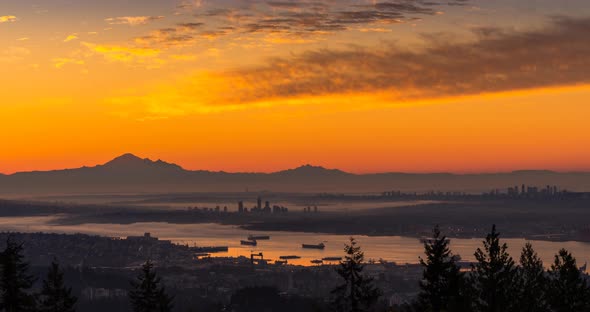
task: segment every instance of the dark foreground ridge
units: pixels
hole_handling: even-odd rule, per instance
[[[361,247],[353,237],[345,247],[340,264],[305,267],[271,263],[259,258],[202,258],[192,253],[190,248],[161,241],[148,235],[141,237],[115,238],[79,235],[0,233],[0,294],[5,311],[132,311],[136,312],[199,311],[319,311],[415,312],[432,311],[478,312],[493,311],[534,311],[557,312],[590,310],[590,281],[585,265],[580,267],[571,253],[564,249],[558,250],[551,264],[543,264],[530,243],[521,250],[519,259],[512,259],[494,226],[475,252],[475,262],[464,263],[450,250],[450,242],[436,226],[430,239],[424,240],[424,255],[418,265],[399,265],[382,261],[366,261]]]

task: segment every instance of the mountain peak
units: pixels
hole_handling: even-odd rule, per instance
[[[287,174],[299,174],[310,175],[337,174],[347,174],[347,173],[337,169],[328,169],[324,167],[320,166],[315,166],[310,164],[306,164],[296,168],[283,171],[282,171],[278,173]]]
[[[182,170],[182,168],[175,164],[165,162],[159,159],[157,161],[153,161],[148,158],[142,158],[135,155],[131,153],[127,153],[122,155],[115,158],[101,166],[101,167],[113,169],[129,171],[129,170],[133,171],[151,169],[156,169],[158,168],[163,169]]]
[[[327,170],[327,169],[321,166],[315,166],[310,164],[306,164],[301,166],[300,166],[294,169],[295,170]]]
[[[137,163],[152,162],[148,159],[143,159],[131,153],[126,153],[115,158],[105,164],[106,165],[115,165],[119,164],[126,165],[133,163]]]

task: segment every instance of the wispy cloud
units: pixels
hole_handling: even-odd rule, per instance
[[[150,32],[148,35],[136,38],[134,43],[144,46],[173,47],[180,47],[191,46],[195,44],[199,33],[203,31],[201,29],[205,23],[197,22],[190,22],[188,23],[182,23],[178,24],[173,27],[162,28]]]
[[[319,0],[317,1],[269,1],[265,2],[251,1],[251,5],[236,9],[232,8],[212,8],[200,14],[202,16],[223,18],[234,26],[238,25],[239,31],[254,33],[264,32],[273,33],[283,33],[300,36],[321,33],[329,33],[348,30],[353,26],[378,24],[383,25],[400,23],[406,20],[412,20],[417,15],[438,15],[441,7],[462,5],[466,4],[467,0],[426,1],[422,0],[409,1],[405,0],[395,0],[383,2],[368,1],[365,3],[357,1],[346,0],[342,1]]]
[[[68,42],[73,41],[78,39],[78,35],[76,34],[71,34],[67,36],[63,41],[64,42]]]
[[[335,1],[331,0],[274,1],[252,0],[229,4],[223,1],[193,1],[182,1],[178,8],[191,11],[190,18],[183,23],[159,29],[139,38],[135,41],[145,46],[153,45],[160,47],[184,47],[198,44],[199,39],[216,40],[233,34],[252,37],[259,35],[266,42],[279,44],[286,43],[290,44],[315,42],[321,40],[327,35],[345,31],[359,29],[364,32],[391,32],[392,25],[419,20],[418,16],[439,15],[444,7],[465,5],[469,0],[391,0],[383,2],[350,0]],[[110,23],[122,21],[109,19]]]
[[[105,23],[106,22],[111,25],[126,25],[135,26],[148,24],[148,23],[159,20],[164,18],[164,16],[125,16],[123,17],[114,17],[105,19]]]
[[[84,65],[85,63],[85,61],[80,59],[70,58],[57,58],[53,59],[54,66],[59,69],[60,69],[69,64],[76,65]]]
[[[108,45],[83,42],[82,45],[94,53],[102,56],[107,60],[113,62],[120,62],[132,65],[142,65],[151,68],[159,67],[166,62],[160,58],[161,51],[157,49],[132,47],[117,45]]]
[[[0,16],[0,23],[16,22],[19,19],[15,16],[11,15],[6,15],[4,16]]]
[[[182,0],[177,6],[177,8],[176,15],[184,13],[191,12],[196,9],[200,8],[203,4],[203,0]]]

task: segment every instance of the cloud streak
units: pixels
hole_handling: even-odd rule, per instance
[[[11,15],[6,15],[4,16],[0,16],[0,23],[16,22],[19,19],[15,16]]]
[[[110,45],[98,44],[86,42],[82,42],[82,46],[86,47],[88,50],[94,54],[103,56],[106,61],[113,62],[119,62],[134,66],[137,65],[141,65],[150,68],[157,68],[163,65],[166,62],[160,58],[161,51],[157,49],[132,47],[117,45]]]
[[[124,25],[135,26],[144,25],[164,18],[164,16],[125,16],[123,17],[114,17],[105,19],[105,23],[106,22],[111,25]]]
[[[77,40],[79,39],[77,34],[71,34],[69,35],[62,41],[66,43],[72,41]]]

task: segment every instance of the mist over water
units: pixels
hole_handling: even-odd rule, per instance
[[[234,226],[211,224],[174,224],[158,222],[150,223],[112,224],[57,225],[53,222],[59,217],[0,217],[0,231],[66,233],[79,233],[115,237],[137,236],[148,232],[162,240],[170,240],[175,243],[193,246],[229,246],[229,251],[225,253],[218,253],[211,255],[221,257],[230,256],[234,257],[241,256],[249,257],[251,253],[263,253],[266,259],[278,260],[280,256],[297,255],[302,259],[289,260],[289,264],[304,265],[311,265],[310,261],[327,257],[339,257],[343,255],[343,247],[350,237],[346,235],[339,235],[295,232],[261,232],[244,230]],[[372,236],[354,235],[365,253],[366,259],[392,261],[398,264],[417,263],[423,254],[423,247],[417,238],[394,236]],[[590,261],[590,243],[571,242],[530,241],[547,267],[553,262],[554,256],[560,248],[566,248],[576,257],[579,267]],[[451,247],[454,253],[460,255],[464,261],[475,261],[473,254],[478,247],[482,247],[482,239],[451,239]],[[519,259],[521,249],[527,241],[525,239],[510,238],[501,240],[508,244],[510,253],[515,260]],[[261,234],[270,235],[272,239],[258,241],[258,246],[242,246],[239,241],[245,239],[251,234]],[[326,246],[325,250],[302,249],[301,244],[317,244],[323,241]]]

